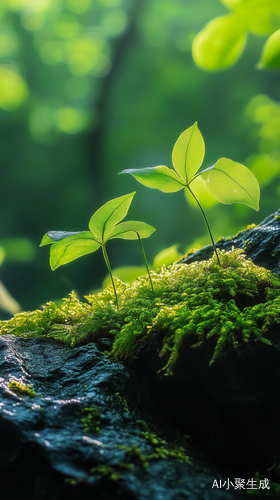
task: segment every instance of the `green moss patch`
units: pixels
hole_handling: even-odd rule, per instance
[[[25,385],[22,381],[23,380],[16,380],[12,378],[11,378],[8,384],[9,389],[19,395],[29,396],[30,397],[34,397],[36,396],[36,392],[32,389],[32,384]]]
[[[221,263],[220,267],[215,257],[207,261],[193,263],[189,265],[176,263],[158,272],[151,272],[154,289],[153,297],[148,277],[142,277],[127,285],[116,279],[116,286],[119,299],[119,311],[115,305],[114,295],[111,285],[99,294],[87,296],[87,303],[79,301],[73,292],[59,306],[52,302],[47,303],[43,308],[32,312],[24,312],[17,314],[11,319],[0,323],[0,333],[18,335],[26,337],[44,337],[56,339],[72,347],[81,345],[103,338],[112,338],[111,354],[116,358],[122,360],[130,360],[137,356],[140,349],[148,344],[160,342],[161,348],[159,355],[168,359],[163,369],[166,374],[171,374],[174,364],[180,353],[180,348],[185,339],[190,338],[192,346],[199,345],[211,336],[217,340],[210,363],[229,345],[237,346],[250,341],[261,341],[268,344],[267,331],[270,324],[280,322],[280,280],[278,276],[253,264],[250,259],[246,260],[242,250],[237,249],[230,252],[219,252]]]

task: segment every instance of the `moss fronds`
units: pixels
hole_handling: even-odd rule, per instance
[[[129,406],[128,408],[127,400],[125,398],[121,397],[119,392],[117,392],[116,394],[115,392],[115,397],[121,404],[125,412],[129,413]]]
[[[152,448],[152,453],[148,454],[142,452],[142,450],[136,445],[131,446],[133,447],[121,446],[119,447],[126,450],[126,455],[130,462],[133,462],[140,466],[145,470],[147,470],[151,461],[173,459],[181,463],[186,463],[190,465],[193,465],[191,458],[187,455],[185,449],[181,446],[176,446],[172,448],[170,446],[167,442],[156,435],[147,431],[141,433],[147,442]]]
[[[211,337],[216,338],[216,344],[210,365],[227,346],[235,346],[252,341],[261,341],[268,344],[267,331],[271,323],[280,323],[280,278],[269,271],[254,265],[250,259],[246,260],[240,248],[230,252],[219,251],[220,267],[215,257],[207,261],[193,263],[189,265],[176,263],[168,267],[163,266],[160,272],[152,272],[154,295],[153,297],[148,277],[140,277],[128,286],[115,278],[115,284],[119,299],[119,310],[115,305],[114,292],[111,285],[99,294],[86,297],[88,303],[81,303],[72,292],[60,307],[51,302],[38,311],[17,314],[10,320],[0,322],[0,333],[35,337],[42,336],[63,341],[66,345],[75,346],[98,340],[103,337],[112,339],[112,355],[117,359],[132,360],[143,346],[155,343],[160,347],[160,356],[164,358],[165,365],[162,369],[170,375],[179,355],[182,344],[188,339],[191,346],[197,346]]]
[[[81,420],[85,432],[91,432],[93,433],[100,432],[101,419],[98,410],[96,406],[94,407],[89,408],[85,408],[81,411],[85,416],[82,417]]]
[[[91,469],[90,472],[96,476],[99,481],[104,480],[116,482],[123,478],[122,477],[121,474],[118,473],[115,468],[105,465],[101,464]]]
[[[21,380],[10,379],[8,386],[10,390],[18,394],[18,395],[22,395],[31,397],[35,397],[36,396],[36,392],[32,389],[32,384],[27,384],[29,385],[24,384]]]

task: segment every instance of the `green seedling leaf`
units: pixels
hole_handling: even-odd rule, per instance
[[[181,190],[185,185],[183,180],[178,176],[174,170],[170,169],[166,166],[158,166],[154,167],[151,167],[139,169],[128,169],[124,170],[119,174],[130,174],[139,182],[147,187],[154,188],[159,190],[163,192],[175,192]]]
[[[111,239],[117,238],[126,239],[139,239],[142,254],[150,280],[152,291],[154,292],[150,274],[146,258],[141,239],[149,237],[155,230],[153,227],[143,222],[135,221],[119,222],[126,216],[135,192],[111,200],[98,209],[91,218],[89,224],[90,231],[67,232],[65,231],[50,231],[43,236],[40,246],[51,244],[50,255],[50,266],[53,271],[60,266],[68,263],[84,255],[95,252],[101,246],[106,265],[110,276],[115,295],[117,308],[118,308],[118,299],[114,282],[110,263],[106,249],[106,242]]]
[[[174,168],[185,184],[189,184],[194,175],[202,164],[205,153],[205,146],[203,138],[197,126],[197,121],[192,126],[187,129],[180,135],[175,144],[172,153],[172,162]]]
[[[219,17],[212,20],[198,33],[194,39],[192,47],[192,53],[195,64],[203,69],[207,71],[215,71],[227,68],[233,65],[241,56],[245,47],[247,38],[247,30],[240,21],[239,17],[232,14]]]
[[[226,158],[220,158],[215,164],[201,172],[201,176],[206,182],[206,184],[211,194],[220,202],[224,204],[230,204],[238,202],[246,205],[255,210],[259,210],[259,206],[260,190],[258,182],[254,175],[248,168],[241,164]]]
[[[57,231],[50,231],[44,235],[40,244],[40,247],[48,244],[52,244],[57,241],[59,241],[73,235],[75,235],[84,232],[75,232]]]
[[[123,219],[126,215],[128,211],[133,198],[136,192],[131,193],[111,200],[98,209],[91,218],[89,224],[89,228],[92,233],[100,244],[104,243],[107,239],[108,235],[115,225]]]
[[[260,188],[257,180],[251,171],[244,166],[238,163],[223,157],[210,167],[197,173],[203,161],[205,152],[205,147],[203,138],[195,123],[181,134],[175,144],[172,153],[172,160],[175,171],[165,166],[161,166],[141,169],[127,169],[120,173],[128,173],[132,175],[141,183],[148,187],[158,189],[164,192],[175,192],[185,188],[195,201],[201,210],[219,265],[220,261],[208,222],[207,218],[198,198],[190,185],[196,179],[202,178],[206,181],[206,185],[214,198],[222,203],[229,204],[237,202],[243,203],[256,210],[259,209]],[[114,235],[119,234],[116,226]],[[127,234],[130,235],[130,228]],[[142,245],[140,238],[139,239],[140,245]],[[144,260],[144,251],[142,250]]]
[[[77,259],[82,256],[96,251],[100,247],[100,243],[95,240],[91,232],[86,231],[74,234],[71,236],[67,237],[55,242],[51,247],[50,252],[50,266],[52,270],[54,270],[59,267]]]
[[[260,61],[257,66],[258,69],[267,68],[280,68],[280,29],[279,29],[269,37],[264,45],[262,52]]]
[[[138,239],[138,234],[142,239],[147,238],[156,230],[153,227],[143,222],[137,221],[125,221],[127,222],[122,222],[115,226],[111,232],[108,236],[108,240],[115,239],[113,238],[127,239],[131,240]]]

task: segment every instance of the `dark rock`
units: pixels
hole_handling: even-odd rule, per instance
[[[137,372],[113,361],[94,344],[72,349],[50,340],[17,338],[10,335],[2,335],[0,339],[0,458],[1,500],[14,500],[20,496],[20,500],[59,500],[86,499],[130,500],[134,499],[173,500],[187,499],[200,500],[243,498],[243,494],[231,487],[226,489],[227,474],[212,465],[208,467],[206,458],[199,455],[166,419],[156,403],[148,381]],[[35,398],[16,391],[7,385],[11,377],[33,387]],[[177,449],[177,457],[185,461],[179,462],[173,457],[148,459],[144,457],[157,453],[163,450]],[[98,409],[96,421],[82,422],[90,413],[89,408]],[[218,483],[222,477],[223,488],[212,488],[215,479]],[[179,446],[184,446],[186,456],[179,450]],[[188,463],[187,456],[191,456],[193,465]],[[150,439],[157,439],[157,444],[152,444]],[[147,469],[146,459],[150,463]],[[158,439],[165,439],[166,444]]]

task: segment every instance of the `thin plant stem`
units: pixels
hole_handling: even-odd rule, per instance
[[[206,219],[206,215],[199,201],[189,186],[187,186],[190,192],[197,203],[203,215],[211,240],[214,251],[216,255],[219,266],[221,266],[221,264],[214,241],[207,218]]]
[[[143,258],[147,271],[149,278],[153,295],[154,298],[155,296],[155,295],[152,281],[148,265],[144,249],[142,242],[142,241],[138,232],[136,231],[140,245]]]
[[[102,245],[102,249],[105,262],[109,273],[114,291],[115,295],[117,309],[119,310],[119,306],[117,294],[114,281],[113,278],[111,267],[106,249],[104,242]]]

